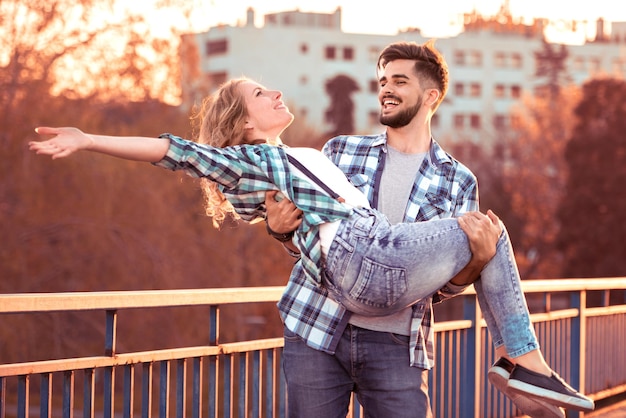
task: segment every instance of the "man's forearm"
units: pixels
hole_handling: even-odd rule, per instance
[[[450,280],[451,283],[457,286],[467,286],[475,282],[480,276],[481,271],[484,267],[483,263],[479,262],[472,258],[469,263]]]

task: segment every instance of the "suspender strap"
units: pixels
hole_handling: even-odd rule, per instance
[[[287,153],[287,157],[290,163],[292,164],[319,186],[335,200],[341,197],[328,186],[324,183],[314,174],[295,158]]]

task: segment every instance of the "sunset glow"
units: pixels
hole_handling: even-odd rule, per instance
[[[533,18],[545,18],[551,20],[547,32],[553,42],[581,43],[587,38],[595,36],[595,23],[598,18],[603,18],[607,21],[626,21],[626,8],[621,3],[610,0],[597,0],[593,2],[572,1],[518,0],[449,0],[438,2],[409,2],[405,0],[388,0],[383,3],[369,3],[358,0],[318,0],[314,1],[276,0],[269,2],[265,0],[216,0],[200,2],[192,19],[195,30],[204,30],[219,24],[235,25],[244,21],[248,7],[252,7],[256,13],[256,24],[261,27],[264,14],[281,11],[294,10],[331,13],[339,6],[342,10],[342,27],[345,32],[384,34],[395,34],[398,30],[413,27],[420,28],[426,37],[442,37],[455,35],[460,31],[463,14],[470,13],[474,10],[484,15],[496,15],[501,8],[508,3],[508,7],[514,18],[522,19],[526,23],[530,23]]]

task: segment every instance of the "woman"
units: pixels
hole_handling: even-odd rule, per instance
[[[167,134],[156,138],[89,135],[75,128],[37,128],[40,135],[54,135],[49,141],[29,142],[30,150],[57,158],[65,157],[79,150],[88,150],[126,159],[150,162],[165,168],[184,171],[191,176],[202,178],[207,199],[207,213],[220,223],[229,214],[249,222],[263,218],[265,191],[275,190],[294,202],[303,213],[303,220],[296,233],[294,242],[302,254],[307,277],[319,286],[325,286],[347,309],[362,315],[387,315],[404,308],[442,288],[468,261],[471,255],[465,232],[476,214],[466,214],[459,218],[391,225],[383,215],[370,208],[367,200],[324,155],[314,149],[281,147],[280,135],[294,118],[281,100],[281,92],[270,91],[247,79],[229,81],[204,102],[198,144]],[[481,273],[482,291],[491,302],[488,328],[502,337],[508,355],[516,364],[503,360],[490,369],[490,380],[511,397],[532,395],[535,402],[553,405],[551,416],[564,416],[558,406],[587,411],[594,409],[593,402],[568,386],[546,364],[540,351],[520,285],[520,280],[508,235],[496,215],[488,212],[492,227],[500,237],[494,256]],[[307,171],[313,171],[332,192],[313,181]]]

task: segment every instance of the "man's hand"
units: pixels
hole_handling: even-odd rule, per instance
[[[267,212],[266,222],[271,230],[277,233],[287,233],[293,231],[298,228],[302,221],[302,216],[303,212],[295,206],[292,202],[285,198],[279,201],[276,200],[277,191],[268,191],[265,196],[265,200]]]
[[[502,231],[502,227],[498,218],[490,209],[486,215],[479,212],[472,212],[462,215],[458,220],[460,227],[466,234],[468,238],[473,261],[478,263],[482,263],[483,266],[489,262],[496,252],[496,245]]]
[[[460,227],[467,235],[472,256],[470,261],[450,282],[455,285],[460,286],[466,286],[471,284],[480,277],[480,273],[484,267],[496,254],[496,246],[502,231],[502,226],[498,217],[489,209],[486,215],[479,212],[472,212],[462,215],[458,220]]]

